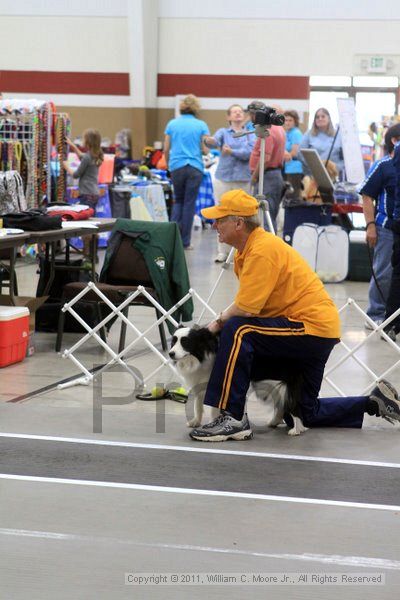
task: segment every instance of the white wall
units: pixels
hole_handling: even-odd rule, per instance
[[[385,0],[384,5],[372,0],[250,0],[191,0],[158,0],[158,7],[159,16],[163,18],[184,18],[285,19],[289,18],[304,20],[337,19],[350,20],[384,20],[391,21],[398,10],[398,0]],[[127,16],[131,0],[0,0],[0,14],[7,15],[36,15],[94,16]]]
[[[284,19],[317,20],[321,19],[366,20],[384,20],[391,21],[398,11],[398,0],[385,0],[384,5],[374,0],[250,0],[200,0],[159,0],[159,16],[166,18],[214,18],[221,19],[225,18],[244,19],[250,18],[255,19]]]
[[[359,60],[357,55],[374,54],[397,55],[396,74],[400,74],[400,48],[398,39],[400,21],[356,21],[334,20],[327,21],[301,20],[229,19],[161,18],[159,24],[159,73],[286,75],[356,75],[355,64]]]
[[[127,13],[127,3],[131,0],[0,0],[0,15],[39,16],[94,16],[115,16],[124,17]]]
[[[91,72],[129,72],[127,19],[119,17],[112,18],[96,17],[60,17],[38,16],[32,17],[0,16],[0,69],[10,70],[66,71]]]
[[[395,74],[400,74],[400,47],[398,41],[400,18],[393,20],[398,14],[398,0],[388,0],[382,5],[373,0],[253,0],[157,0],[159,30],[158,73],[174,73],[286,75],[353,75],[362,54],[384,54],[397,56]],[[0,0],[0,69],[129,72],[129,51],[128,10],[135,0]],[[152,27],[145,37],[145,44],[157,44]]]
[[[312,75],[351,75],[363,73],[359,68],[362,55],[383,54],[394,58],[395,69],[387,74],[400,75],[400,47],[398,40],[400,17],[397,0],[386,0],[384,4],[371,0],[245,0],[143,0],[152,5],[150,11],[144,11],[141,20],[134,21],[141,0],[0,0],[0,70],[18,70],[102,72],[129,73],[134,93],[129,100],[123,97],[82,98],[74,95],[67,99],[71,105],[87,105],[144,106],[171,106],[171,99],[156,101],[156,74],[197,74],[305,76]],[[225,98],[214,100],[225,107]]]

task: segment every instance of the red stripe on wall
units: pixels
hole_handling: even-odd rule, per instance
[[[120,95],[125,96],[130,94],[129,77],[128,73],[73,72],[26,71],[3,71],[0,71],[0,90],[4,92],[32,93],[69,94],[114,95]]]
[[[297,76],[260,76],[238,75],[213,75],[171,74],[158,74],[158,96],[174,96],[178,94],[192,93],[202,97],[274,98],[297,99],[309,99],[309,78]]]

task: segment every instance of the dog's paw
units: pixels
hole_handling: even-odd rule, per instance
[[[199,427],[201,424],[201,420],[197,419],[198,418],[194,418],[188,421],[187,422],[187,426],[192,428],[197,427]]]
[[[295,424],[295,426],[288,431],[288,435],[293,436],[298,436],[307,431],[309,429],[303,425]]]
[[[294,426],[293,428],[288,431],[288,435],[293,436],[297,436],[301,435],[302,432],[297,430]]]

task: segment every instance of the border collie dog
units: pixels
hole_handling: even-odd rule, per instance
[[[169,355],[173,361],[188,390],[194,397],[194,417],[186,423],[190,427],[197,427],[201,425],[203,413],[203,400],[218,347],[218,336],[212,333],[207,328],[191,327],[183,327],[177,329],[172,339]],[[298,395],[298,381],[288,383],[286,393],[282,393],[279,385],[271,386],[271,382],[260,381],[252,383],[252,390],[258,398],[265,402],[268,412],[266,420],[266,426],[275,427],[281,423],[285,414],[290,414],[293,422],[290,426],[288,435],[299,435],[308,429],[302,423],[296,399]],[[212,420],[221,412],[217,408],[212,408]]]
[[[218,336],[212,333],[206,328],[195,328],[184,327],[177,329],[172,339],[169,355],[174,362],[177,369],[184,381],[187,389],[194,397],[194,417],[186,423],[190,427],[197,427],[201,424],[203,413],[203,401],[206,389],[214,362],[218,346]],[[212,408],[212,418],[215,418],[220,412],[218,408]]]

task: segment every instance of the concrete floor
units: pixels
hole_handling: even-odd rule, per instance
[[[394,599],[400,582],[400,553],[398,539],[400,520],[400,428],[368,416],[362,430],[312,429],[299,438],[289,438],[283,426],[271,431],[263,426],[263,406],[254,401],[249,405],[249,416],[257,431],[252,441],[201,446],[190,440],[185,422],[191,407],[170,401],[146,402],[131,399],[135,380],[126,372],[107,372],[103,379],[102,433],[93,432],[93,386],[79,386],[57,391],[56,384],[79,373],[75,365],[54,352],[54,334],[36,334],[36,353],[29,359],[0,371],[0,446],[1,526],[0,599],[47,599],[202,598],[207,594],[213,598],[303,598]],[[217,246],[213,231],[194,232],[194,252],[187,252],[192,287],[205,299],[221,270],[212,260]],[[357,355],[378,375],[396,363],[398,354],[375,334]],[[373,380],[355,361],[346,361],[332,376],[333,383],[349,394],[359,393]],[[125,573],[189,574],[198,585],[171,585],[125,586]],[[368,284],[347,282],[327,286],[339,308],[351,297],[365,309]],[[367,337],[362,318],[353,308],[343,313],[343,340],[352,348]],[[324,575],[340,578],[351,573],[362,575],[383,574],[384,585],[331,585],[321,579]],[[212,303],[217,312],[231,301],[237,285],[232,270],[225,272]],[[134,349],[128,363],[148,375],[159,364],[143,345]],[[18,264],[19,293],[34,294],[37,280],[35,265]],[[89,368],[107,361],[106,353],[90,340],[78,354]],[[253,574],[278,574],[280,585],[240,585],[242,574],[251,582]],[[214,573],[237,574],[237,583],[198,584],[198,579]],[[152,322],[152,310],[132,309],[129,317],[142,330]],[[148,385],[174,380],[165,366]],[[66,333],[63,346],[70,347],[80,336]],[[388,378],[400,388],[400,373],[396,367]],[[112,327],[109,339],[116,349],[119,327]],[[337,347],[330,366],[343,355],[343,349]],[[332,395],[332,387],[324,382],[323,395]],[[291,584],[281,585],[284,574],[288,575]],[[308,575],[308,585],[303,582],[297,574]],[[149,337],[160,347],[157,333]]]

